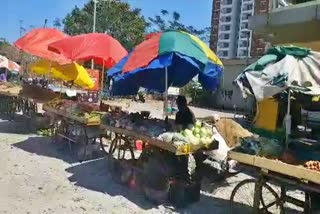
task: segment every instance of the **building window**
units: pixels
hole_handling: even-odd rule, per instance
[[[228,51],[219,51],[219,54],[218,52],[219,57],[228,57]]]
[[[241,29],[248,29],[248,23],[242,23],[241,25]]]
[[[230,35],[228,34],[222,34],[218,37],[221,39],[229,39],[230,37]]]
[[[231,21],[231,17],[229,16],[225,18],[226,23],[227,22],[230,22]]]
[[[225,8],[221,11],[226,14],[227,14],[232,12],[232,8]]]
[[[244,57],[248,56],[247,52],[248,51],[244,50],[240,52],[239,55],[240,57]]]
[[[222,52],[224,57],[227,57],[228,56],[228,52],[226,51],[224,51]]]
[[[240,46],[241,47],[247,47],[248,42],[246,41],[241,41]]]
[[[221,30],[225,31],[229,31],[231,29],[230,25],[222,25],[221,28]]]
[[[224,42],[220,42],[219,45],[220,48],[229,48],[229,43]]]
[[[243,8],[244,11],[251,10],[253,9],[253,5],[249,4],[248,5],[244,5]]]
[[[241,32],[240,37],[240,38],[245,39],[243,38],[247,38],[248,34],[244,32]]]

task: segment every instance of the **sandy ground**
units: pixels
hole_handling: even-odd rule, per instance
[[[238,182],[248,177],[247,175],[241,174],[219,182],[212,182],[216,178],[207,179],[203,188],[200,201],[182,210],[173,210],[173,208],[162,205],[156,206],[147,201],[142,194],[133,191],[125,187],[115,183],[112,179],[107,169],[107,160],[102,157],[95,160],[79,163],[72,156],[66,146],[66,144],[53,142],[48,138],[38,136],[29,132],[29,126],[24,122],[10,122],[2,120],[0,123],[0,214],[44,214],[48,213],[69,214],[77,214],[86,213],[90,214],[101,213],[151,213],[212,213],[221,214],[228,213],[229,199],[232,190]],[[145,104],[135,104],[133,108],[144,110],[146,108]],[[204,111],[201,115],[213,113]],[[246,213],[243,209],[242,213]]]

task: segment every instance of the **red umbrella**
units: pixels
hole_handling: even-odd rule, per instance
[[[74,61],[79,60],[83,61],[94,60],[96,64],[103,65],[107,67],[111,67],[118,62],[129,53],[124,48],[116,39],[107,34],[97,33],[89,33],[66,38],[59,41],[54,42],[49,45],[49,50],[62,54],[65,57]]]
[[[62,32],[57,30],[58,29],[46,28],[39,28],[31,31],[16,41],[14,44],[16,47],[32,55],[58,62],[58,63],[63,64],[70,62],[70,60],[68,60],[63,56],[61,55],[48,50],[48,45],[51,43],[62,39],[68,37],[67,35]]]

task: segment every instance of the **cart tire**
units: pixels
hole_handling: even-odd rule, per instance
[[[115,138],[113,139],[109,148],[109,150],[108,154],[111,156],[116,156],[116,157],[118,160],[127,159],[126,157],[126,153],[129,151],[132,160],[136,159],[135,158],[133,148],[128,139],[123,137],[123,136],[116,134]]]
[[[112,143],[113,139],[116,137],[114,133],[108,131],[105,136],[100,138],[100,146],[102,150],[105,154],[105,155],[109,155],[110,154],[110,150]]]
[[[231,194],[230,201],[230,212],[228,213],[237,213],[241,212],[245,209],[250,212],[253,212],[254,208],[253,209],[254,193],[254,188],[258,180],[254,179],[248,179],[242,181],[238,184],[236,186],[233,190]],[[261,213],[276,213],[274,210],[270,211],[270,208],[277,209],[275,210],[281,211],[283,208],[279,205],[281,201],[279,196],[276,192],[269,184],[265,183],[263,183],[262,188],[262,194],[260,197],[260,204],[259,208],[261,211]],[[246,189],[244,190],[250,191],[250,189],[245,186],[252,184],[253,188],[253,190],[250,195],[244,195],[240,197],[240,200],[235,200],[237,193],[243,192],[243,189],[241,192],[241,188]],[[267,203],[268,200],[264,190],[266,190],[271,194],[274,199],[271,203]],[[273,204],[271,207],[266,207],[270,205]],[[249,202],[249,205],[244,203]],[[252,199],[252,203],[251,204],[250,199]]]

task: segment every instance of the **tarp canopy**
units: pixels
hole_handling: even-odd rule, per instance
[[[94,86],[94,82],[93,82],[85,68],[80,65],[76,63],[67,64],[63,65],[59,65],[58,63],[51,62],[47,60],[42,59],[29,66],[30,70],[36,74],[39,75],[47,75],[52,77],[52,78],[61,80],[66,81],[71,81],[75,84],[83,88],[87,88],[89,89],[93,87]]]
[[[20,65],[19,65],[16,63],[10,60],[4,56],[0,55],[0,68],[5,68],[9,70],[10,71],[14,71],[19,72],[21,68]]]
[[[95,63],[108,68],[112,67],[115,63],[119,62],[122,58],[126,56],[128,53],[122,45],[115,39],[111,36],[107,34],[97,33],[90,33],[88,34],[83,34],[66,38],[52,43],[49,46],[49,50],[56,52],[61,54],[67,58],[73,61],[88,61],[94,59]]]
[[[271,97],[289,88],[293,90],[312,95],[316,95],[320,94],[320,53],[297,47],[293,47],[276,47],[269,50],[266,55],[261,58],[255,63],[251,65],[247,68],[237,77],[235,81],[243,92],[244,96],[248,94],[253,94],[257,100],[262,100],[265,98]]]
[[[38,28],[33,30],[32,30],[22,37],[15,42],[14,44],[17,48],[26,52],[32,55],[52,61],[58,62],[62,64],[70,63],[71,61],[67,59],[63,56],[61,55],[48,50],[48,45],[51,43],[62,39],[68,37],[67,35],[60,31],[56,29],[50,28]]]

